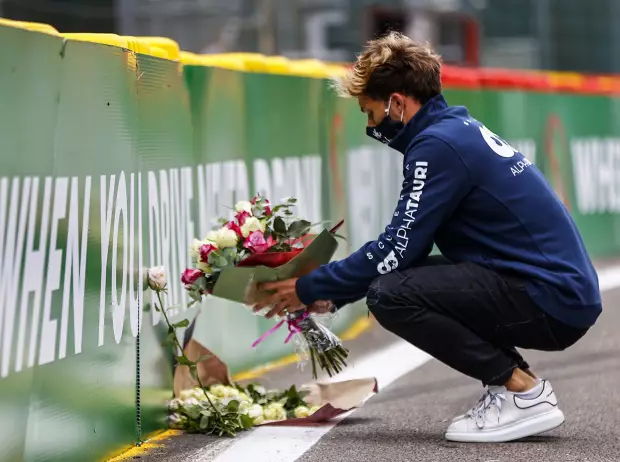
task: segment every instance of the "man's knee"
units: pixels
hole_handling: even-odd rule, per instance
[[[403,287],[400,279],[396,273],[388,273],[377,278],[372,282],[368,290],[366,299],[368,308],[372,313],[379,323],[383,325],[390,322],[398,322],[400,317],[397,313],[406,307],[410,314],[414,311],[424,309],[419,302],[415,300],[417,294],[403,293]]]

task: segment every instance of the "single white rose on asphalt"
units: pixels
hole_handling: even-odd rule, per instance
[[[163,266],[158,266],[147,269],[147,278],[148,286],[153,290],[157,291],[165,289],[167,283],[165,271]]]
[[[309,409],[305,406],[299,406],[295,409],[294,414],[296,418],[304,418],[309,416]]]
[[[238,235],[232,230],[224,227],[214,231],[212,231],[207,234],[206,239],[207,240],[215,243],[219,249],[223,249],[229,247],[236,247],[238,240]]]
[[[254,217],[249,217],[241,227],[241,232],[244,237],[248,237],[251,233],[255,231],[259,231],[264,232],[265,230],[265,225],[258,218]]]
[[[244,212],[244,211],[250,214],[252,214],[252,204],[248,201],[239,201],[235,206],[235,211],[239,213]]]

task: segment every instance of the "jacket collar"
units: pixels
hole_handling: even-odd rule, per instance
[[[393,140],[387,145],[390,147],[404,154],[405,154],[410,143],[417,135],[429,126],[433,124],[448,107],[448,105],[443,95],[440,94],[427,101],[411,119]]]

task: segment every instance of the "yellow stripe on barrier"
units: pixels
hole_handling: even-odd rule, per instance
[[[59,35],[59,33],[53,26],[46,24],[41,23],[31,22],[16,21],[4,18],[0,18],[0,25],[4,25],[12,27],[19,28],[31,31],[40,32],[52,35]]]
[[[179,46],[177,42],[169,38],[163,37],[134,37],[139,40],[151,46],[151,50],[154,47],[165,50],[167,54],[168,59],[178,61],[176,60],[180,60],[181,51]]]
[[[170,60],[169,52],[165,49],[155,46],[151,46],[150,51],[151,49],[151,54],[152,56]]]
[[[70,40],[80,41],[87,42],[96,43],[119,47],[129,49],[129,45],[126,37],[123,37],[116,34],[106,34],[84,33],[62,33],[61,36]]]

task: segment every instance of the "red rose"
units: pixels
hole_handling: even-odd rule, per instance
[[[239,226],[243,226],[243,225],[248,217],[249,218],[251,215],[247,211],[244,211],[237,213],[235,217]]]
[[[198,269],[189,268],[184,271],[184,272],[181,278],[182,283],[187,286],[190,286],[194,284],[199,278],[203,276],[204,273]]]
[[[233,221],[229,221],[225,226],[227,228],[234,231],[240,238],[242,235],[241,229],[239,225]],[[242,213],[246,213],[247,215],[247,211]]]
[[[208,243],[200,246],[199,250],[201,262],[206,263],[208,262],[208,257],[211,252],[218,249],[217,248],[217,247],[212,244]]]

